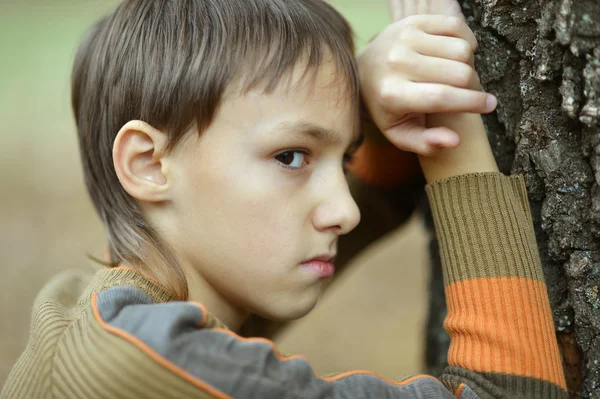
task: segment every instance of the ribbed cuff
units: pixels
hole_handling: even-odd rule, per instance
[[[452,392],[456,392],[456,388],[462,384],[466,385],[482,399],[491,399],[503,397],[510,398],[545,399],[569,399],[568,393],[560,387],[547,381],[531,378],[506,374],[484,373],[475,373],[472,371],[450,366],[444,372],[440,379]]]
[[[500,173],[478,173],[457,176],[429,184],[426,188],[433,213],[437,236],[439,241],[446,285],[463,280],[481,277],[522,277],[544,281],[523,178],[519,176],[507,177]]]

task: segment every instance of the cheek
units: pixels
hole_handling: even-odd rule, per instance
[[[281,193],[273,192],[266,186],[264,191],[255,185],[251,187],[236,187],[236,194],[242,199],[239,203],[233,205],[232,214],[236,214],[236,218],[241,224],[234,222],[231,233],[238,236],[239,241],[244,242],[251,258],[260,258],[268,263],[294,253],[297,246],[296,242],[300,240],[303,229],[300,215],[290,207],[289,201]]]
[[[276,172],[273,177],[269,173],[274,166],[270,164],[266,167],[236,167],[235,164],[226,169],[212,170],[211,176],[204,176],[194,195],[205,209],[213,209],[202,217],[208,219],[198,225],[213,225],[214,233],[205,239],[218,241],[215,245],[228,252],[225,256],[239,258],[235,260],[272,264],[273,262],[286,261],[285,257],[296,256],[295,249],[301,239],[304,218],[298,204],[293,201],[294,194],[282,187]]]

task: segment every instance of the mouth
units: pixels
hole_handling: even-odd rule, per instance
[[[325,254],[310,259],[300,264],[300,266],[316,274],[320,278],[328,278],[334,275],[335,271],[335,267],[334,262],[335,254]]]

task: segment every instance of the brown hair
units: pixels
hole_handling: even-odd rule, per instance
[[[110,14],[95,24],[80,45],[74,64],[72,76],[72,104],[76,121],[85,180],[90,196],[107,230],[111,267],[125,261],[160,280],[180,299],[187,299],[187,285],[185,276],[174,255],[143,216],[135,200],[129,196],[118,181],[113,164],[112,147],[117,133],[124,124],[131,120],[142,120],[168,134],[168,148],[173,149],[185,134],[194,127],[199,134],[211,123],[226,88],[235,80],[241,81],[246,91],[262,83],[268,93],[301,60],[306,62],[306,71],[316,71],[327,55],[331,55],[347,88],[347,93],[358,103],[358,82],[354,60],[352,31],[345,19],[323,0],[125,0]]]

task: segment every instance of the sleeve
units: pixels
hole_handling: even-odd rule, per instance
[[[88,317],[87,327],[80,330],[72,330],[66,334],[55,359],[54,392],[60,398],[126,398],[130,399],[201,398],[290,398],[299,399],[322,398],[359,398],[450,399],[454,397],[437,379],[427,376],[418,376],[400,381],[389,380],[367,371],[356,371],[325,377],[315,375],[309,363],[302,356],[283,356],[272,342],[262,338],[243,338],[226,329],[218,327],[201,305],[189,302],[154,303],[147,294],[132,286],[118,286],[94,294]]]
[[[538,398],[542,399],[567,398],[566,385],[552,320],[551,311],[531,218],[525,185],[522,176],[507,177],[498,173],[484,173],[455,177],[428,185],[427,192],[431,203],[443,266],[448,314],[444,324],[451,338],[448,360],[450,365],[439,379],[460,398]]]

